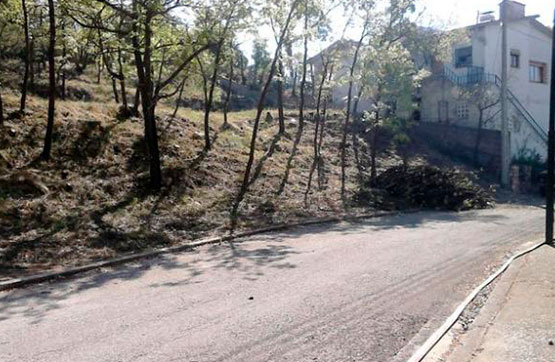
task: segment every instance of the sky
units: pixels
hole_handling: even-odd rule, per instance
[[[450,23],[455,27],[460,27],[476,23],[477,12],[496,11],[496,17],[498,17],[499,4],[502,0],[421,0],[417,2],[420,9],[425,8],[428,16],[432,16]],[[553,17],[555,2],[550,0],[520,0],[518,1],[526,5],[526,15],[540,15],[539,20],[546,25],[551,25],[553,21]]]
[[[424,26],[440,26],[447,29],[456,28],[465,26],[475,24],[478,12],[495,11],[498,18],[498,5],[502,0],[417,0],[417,13],[424,11],[419,23]],[[539,21],[552,27],[555,5],[555,1],[551,0],[520,0],[520,2],[526,5],[526,15],[540,15]],[[337,10],[334,14],[330,14],[333,20],[332,26],[334,35],[328,41],[320,44],[313,44],[309,50],[310,56],[314,55],[338,38],[343,30],[345,21],[342,15],[342,11]],[[241,47],[249,59],[251,59],[254,35],[245,35]],[[271,53],[275,50],[275,41],[271,38],[272,34],[271,30],[262,28],[259,32],[261,36],[268,39],[268,48]],[[346,34],[346,37],[354,38],[355,34],[352,35]]]

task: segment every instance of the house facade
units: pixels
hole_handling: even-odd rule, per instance
[[[461,29],[467,33],[467,41],[452,47],[452,62],[441,66],[423,83],[421,91],[421,121],[427,123],[440,123],[444,125],[494,130],[501,130],[500,104],[502,63],[502,31],[501,22],[490,13],[482,14],[477,24]],[[547,153],[547,132],[549,120],[549,113],[551,46],[552,39],[551,30],[537,20],[538,16],[526,16],[525,5],[514,1],[505,1],[500,4],[501,10],[506,9],[507,23],[508,101],[508,112],[511,154],[513,158],[536,155],[545,160]]]
[[[327,70],[328,78],[331,72],[331,76],[334,81],[334,85],[331,89],[329,102],[332,107],[340,109],[346,108],[349,88],[349,75],[352,64],[357,42],[350,40],[342,39],[336,41],[320,53],[308,60],[308,62],[313,68],[313,74],[319,75],[311,81],[318,83],[321,79],[320,77],[324,70],[325,63],[330,62]],[[372,101],[367,97],[362,97],[358,102],[358,111],[366,110],[371,107]],[[360,85],[356,81],[353,85],[352,93],[353,99],[356,99],[360,90]],[[351,107],[354,108],[354,100]]]

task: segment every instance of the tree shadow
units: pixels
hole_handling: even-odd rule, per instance
[[[271,158],[275,152],[277,146],[279,142],[283,136],[283,133],[278,132],[273,138],[265,154],[261,158],[258,163],[252,176],[248,184],[249,187],[253,185],[259,177],[267,160]]]
[[[274,241],[281,242],[288,238],[301,238],[306,235],[314,235],[331,232],[343,235],[349,235],[390,230],[415,229],[434,223],[455,223],[472,222],[478,220],[485,223],[494,224],[501,226],[505,225],[511,218],[499,212],[497,213],[483,213],[489,210],[474,210],[472,211],[457,212],[451,211],[421,211],[410,213],[401,213],[393,215],[373,218],[356,218],[356,215],[351,215],[352,219],[323,224],[319,224],[295,227],[277,232],[270,233],[249,237],[248,240],[255,238],[260,241]]]
[[[81,164],[85,163],[90,159],[96,159],[104,150],[106,145],[109,143],[112,129],[117,125],[115,124],[108,127],[103,127],[99,121],[86,121],[76,140],[73,143],[71,147],[71,158]]]
[[[37,286],[0,293],[0,322],[12,318],[24,317],[32,324],[38,324],[54,310],[65,308],[65,301],[81,293],[100,288],[114,288],[114,284],[121,284],[135,281],[149,274],[147,278],[148,283],[139,283],[136,287],[139,292],[141,288],[163,288],[186,287],[187,285],[200,283],[199,277],[212,273],[229,272],[240,275],[246,282],[252,282],[264,276],[268,268],[287,269],[295,268],[295,265],[287,261],[290,256],[299,253],[291,247],[277,243],[266,243],[258,245],[229,244],[214,245],[202,250],[185,252],[178,254],[164,255],[104,270],[98,270],[65,280],[42,284]],[[149,282],[153,279],[162,280]],[[166,271],[173,271],[169,275]]]
[[[292,166],[293,159],[295,158],[297,152],[298,146],[302,138],[304,127],[302,124],[299,124],[296,134],[292,150],[287,162],[283,178],[282,179],[278,190],[276,195],[281,195],[284,191],[287,184],[290,173]]]
[[[292,241],[308,235],[316,237],[332,234],[349,235],[388,230],[415,229],[427,225],[433,228],[433,224],[476,222],[505,226],[513,219],[502,210],[492,209],[460,212],[426,211],[371,219],[357,220],[338,223],[303,226],[272,233],[267,233],[239,239],[232,243],[223,243],[181,253],[155,257],[104,270],[93,271],[64,281],[54,282],[0,294],[0,321],[18,317],[26,318],[32,323],[39,323],[52,311],[65,307],[64,301],[78,294],[102,287],[113,288],[114,284],[132,282],[150,273],[144,281],[132,286],[140,292],[140,288],[165,288],[182,287],[203,282],[201,277],[215,273],[218,278],[225,277],[223,273],[230,272],[241,276],[245,281],[250,282],[261,279],[270,269],[289,269],[298,267],[288,258],[301,253]],[[407,239],[407,243],[419,242],[415,240]]]

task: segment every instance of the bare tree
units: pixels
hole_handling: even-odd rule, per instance
[[[25,38],[24,68],[24,74],[21,89],[20,107],[20,111],[22,114],[25,110],[26,104],[26,100],[28,87],[29,73],[31,61],[31,51],[29,29],[29,19],[27,5],[26,0],[21,0],[22,9],[23,17],[23,27]]]
[[[285,131],[284,103],[283,99],[284,95],[284,71],[283,62],[281,58],[281,51],[280,53],[279,68],[278,89],[278,97],[277,101],[278,105],[278,119],[279,129],[278,133],[282,135]]]
[[[270,68],[268,76],[260,95],[257,106],[257,111],[254,123],[250,146],[249,156],[242,182],[238,193],[233,205],[231,213],[231,230],[233,231],[236,226],[238,209],[248,189],[250,182],[250,177],[251,171],[254,161],[259,124],[264,107],[264,102],[276,70],[276,66],[283,43],[290,24],[294,14],[299,4],[300,0],[293,0],[293,1],[289,10],[286,21],[281,33]]]
[[[224,102],[223,109],[223,113],[224,121],[223,126],[226,127],[229,125],[228,120],[229,105],[231,98],[233,82],[235,64],[234,53],[233,45],[230,46],[231,51],[231,55],[229,60],[228,81]]]
[[[231,2],[230,7],[227,11],[227,14],[224,25],[217,43],[214,59],[214,63],[212,75],[210,79],[210,83],[207,94],[207,98],[205,102],[204,123],[205,150],[209,150],[211,147],[209,118],[213,102],[213,97],[218,75],[224,45],[228,35],[228,33],[235,19],[234,18],[235,12],[239,2],[239,0],[235,0]]]
[[[139,0],[132,0],[129,7],[120,1],[114,2],[107,0],[95,0],[99,3],[124,17],[131,28],[125,35],[130,35],[135,68],[137,73],[138,83],[136,98],[137,104],[140,99],[143,116],[145,138],[149,155],[150,181],[150,188],[158,191],[162,185],[162,173],[156,121],[156,106],[161,99],[173,96],[179,91],[179,85],[175,85],[175,91],[168,93],[161,92],[174,83],[174,81],[189,64],[201,53],[213,46],[212,42],[192,48],[190,54],[182,59],[169,73],[164,80],[161,73],[166,62],[161,61],[158,79],[154,79],[153,53],[157,48],[153,44],[153,26],[160,17],[170,20],[169,13],[174,9],[185,6],[180,0],[169,0],[162,3]],[[117,34],[123,33],[120,29],[106,25],[101,30]],[[86,24],[80,21],[80,25],[91,28],[97,28],[97,24]]]
[[[346,143],[350,125],[351,109],[353,95],[354,77],[355,70],[357,66],[358,61],[361,48],[365,39],[368,35],[368,31],[370,26],[370,14],[366,13],[360,37],[356,44],[355,50],[349,73],[349,82],[346,113],[345,121],[343,127],[342,139],[340,149],[341,147],[341,198],[344,204],[345,202],[346,164]]]
[[[500,113],[500,109],[496,109],[494,108],[500,104],[500,95],[489,86],[485,84],[478,83],[462,93],[462,98],[467,100],[470,104],[474,106],[478,112],[478,123],[476,139],[473,152],[473,162],[475,166],[479,166],[479,151],[482,140],[484,127],[488,125]]]
[[[323,93],[325,83],[328,78],[328,73],[333,61],[333,54],[326,55],[325,57],[322,51],[321,55],[321,59],[323,67],[317,93],[315,121],[315,127],[313,143],[313,152],[314,150],[313,162],[310,169],[308,182],[304,197],[304,202],[306,206],[308,202],[308,194],[310,193],[312,182],[314,172],[321,159],[319,144],[319,131],[320,127],[323,127],[324,115],[321,114],[321,110],[323,95],[326,97]]]
[[[320,120],[319,132],[320,132],[318,141],[317,152],[319,156],[319,161],[317,164],[318,182],[318,186],[321,191],[324,183],[324,162],[321,156],[321,151],[323,143],[324,137],[324,132],[326,124],[327,114],[327,110],[328,104],[331,98],[331,92],[328,92],[324,98],[323,103],[323,107],[322,114]],[[328,83],[332,82],[334,70],[334,63],[332,63],[330,67],[328,79]]]
[[[277,193],[279,195],[283,193],[288,181],[289,176],[293,159],[296,155],[298,146],[301,140],[304,128],[304,120],[305,98],[307,74],[308,56],[308,40],[309,36],[308,34],[309,16],[308,14],[309,10],[307,5],[305,2],[304,17],[304,31],[303,52],[302,77],[300,87],[299,117],[298,127],[292,150],[287,162],[284,175]]]
[[[56,21],[54,0],[48,0],[49,35],[48,59],[49,81],[48,113],[47,128],[45,138],[44,147],[41,156],[42,160],[49,160],[51,154],[55,107],[56,89],[55,58],[56,34]]]
[[[4,122],[3,109],[2,92],[2,86],[0,82],[0,127],[2,127]]]
[[[176,98],[174,110],[172,114],[172,119],[176,117],[178,111],[181,104],[183,94],[187,78],[185,76],[179,87],[179,90],[178,97]]]

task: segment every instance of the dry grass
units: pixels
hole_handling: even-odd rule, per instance
[[[29,113],[22,119],[8,120],[0,136],[0,153],[12,168],[1,173],[27,170],[28,176],[47,186],[50,191],[46,194],[35,192],[16,192],[19,186],[0,189],[0,257],[2,270],[9,275],[78,264],[136,250],[141,250],[227,232],[231,204],[236,194],[248,156],[254,110],[229,113],[231,128],[222,129],[223,115],[214,111],[211,121],[211,135],[214,140],[213,150],[203,154],[202,124],[203,112],[182,108],[175,119],[168,118],[174,107],[170,104],[161,104],[158,110],[164,186],[159,194],[150,194],[146,186],[148,175],[147,155],[142,136],[143,129],[141,119],[116,120],[117,105],[108,99],[109,88],[80,80],[68,83],[77,88],[85,88],[94,96],[91,101],[57,101],[52,162],[36,162],[41,150],[46,122],[46,100],[31,95],[28,104]],[[287,158],[292,147],[296,126],[291,123],[285,136],[277,143],[276,152],[267,160],[240,209],[239,228],[249,228],[313,216],[333,214],[342,209],[338,194],[339,176],[338,127],[330,128],[326,136],[325,152],[328,181],[326,188],[320,191],[314,188],[306,208],[303,201],[312,155],[313,124],[309,122],[307,126],[284,193],[280,196],[276,193],[284,173]],[[256,155],[258,163],[276,134],[278,125],[262,122]],[[5,107],[9,111],[17,109],[18,94],[4,94]]]
[[[71,86],[87,89],[94,97],[91,101],[58,101],[57,108],[52,162],[36,162],[41,150],[46,122],[46,100],[30,96],[28,107],[31,112],[20,120],[9,120],[0,132],[0,177],[2,172],[2,158],[9,162],[11,169],[27,170],[30,177],[48,186],[48,193],[18,191],[19,186],[0,189],[0,268],[7,276],[79,264],[137,250],[154,248],[227,232],[229,223],[229,213],[247,161],[254,110],[229,113],[231,128],[222,129],[223,115],[215,111],[211,118],[211,135],[214,142],[211,152],[203,153],[202,124],[203,112],[182,108],[175,119],[169,119],[174,107],[169,103],[160,105],[158,110],[164,186],[160,194],[150,194],[147,189],[148,173],[147,155],[142,136],[143,128],[141,119],[116,120],[117,106],[110,98],[110,88],[83,80],[70,81]],[[296,131],[296,124],[288,124],[286,135],[277,142],[274,155],[267,159],[240,208],[238,228],[242,229],[344,212],[339,196],[340,182],[340,111],[337,119],[328,122],[323,150],[327,182],[321,191],[314,185],[306,206],[303,200],[312,159],[313,123],[308,121],[285,190],[282,195],[277,195]],[[262,123],[256,151],[255,168],[277,133],[277,124]],[[349,197],[356,191],[354,162],[349,151],[348,186]],[[5,107],[9,110],[16,110],[18,102],[17,94],[4,94]],[[388,152],[381,163],[391,165],[399,164],[400,158]],[[271,110],[277,120],[277,112]]]

